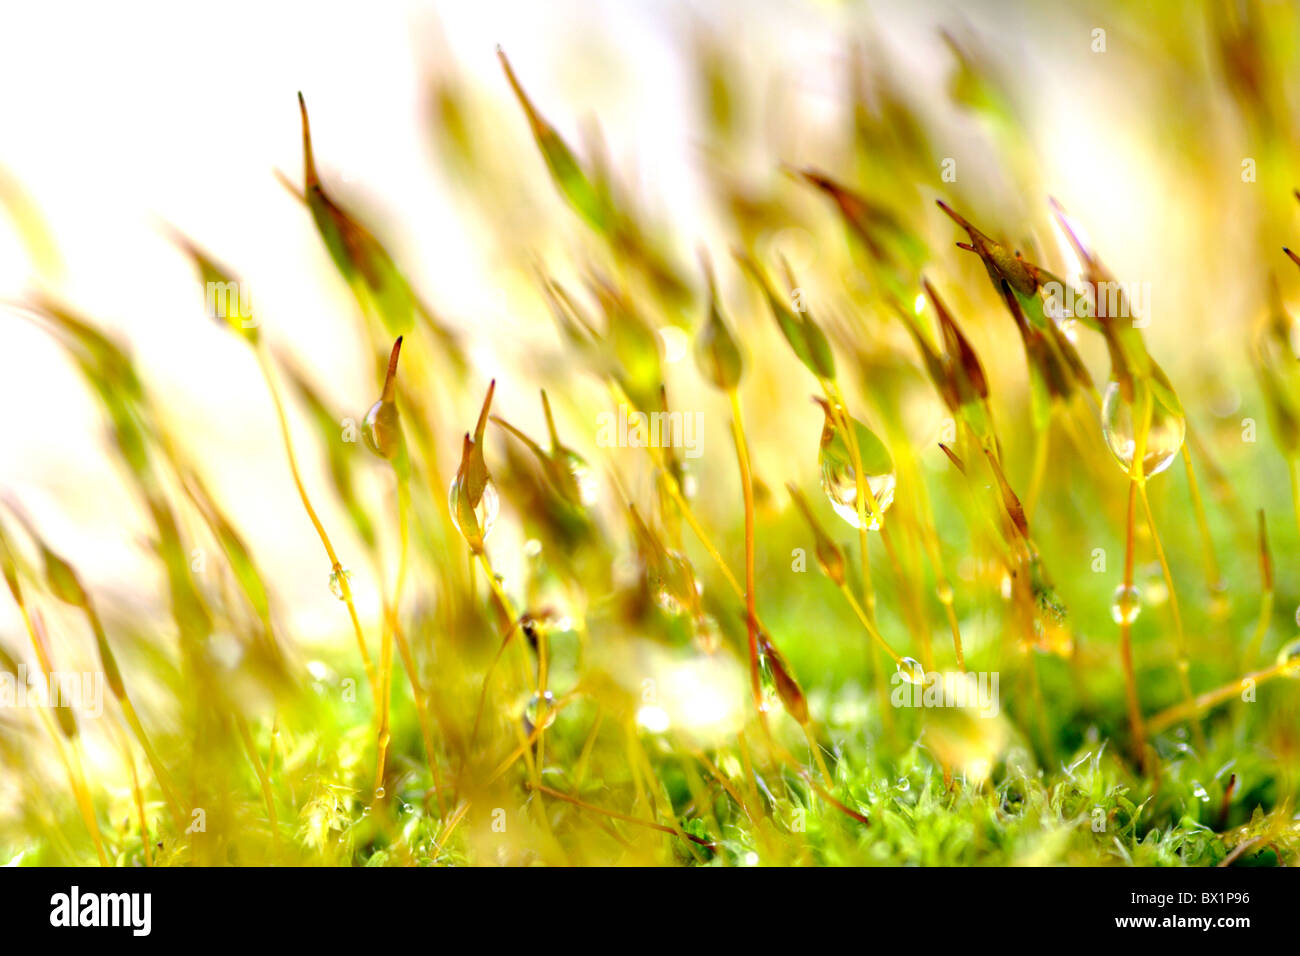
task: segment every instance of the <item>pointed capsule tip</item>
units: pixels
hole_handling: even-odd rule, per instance
[[[701,240],[696,247],[696,253],[697,259],[709,285],[712,287],[713,283],[713,273],[712,260],[707,245]]]
[[[495,378],[490,381],[482,407],[474,432],[474,441],[481,441],[487,422],[495,390],[496,379]]]
[[[527,114],[530,123],[536,131],[536,124],[540,123],[540,118],[536,113],[533,106],[514,71],[512,66],[502,47],[498,45],[496,50],[497,56],[512,90]]]
[[[967,229],[971,228],[970,224],[964,217],[957,213],[954,209],[941,199],[936,199],[936,205],[957,224],[963,228]]]
[[[309,191],[320,183],[315,164],[308,113],[303,94],[299,90],[298,99],[300,111],[304,160],[304,172],[305,188]]]
[[[946,444],[941,442],[937,444],[953,465],[964,475],[966,471],[963,460]]]
[[[383,390],[383,399],[391,401],[394,395],[396,374],[403,340],[403,336],[398,336],[395,341],[390,353]]]
[[[551,441],[553,451],[559,449],[561,443],[560,442],[551,407],[546,390],[543,387],[540,391],[541,402],[547,427],[548,435]]]

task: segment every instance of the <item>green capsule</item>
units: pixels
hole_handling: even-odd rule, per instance
[[[696,339],[695,348],[695,361],[702,376],[713,386],[724,391],[731,391],[737,388],[743,373],[743,359],[739,348],[721,313],[713,273],[706,261],[705,270],[708,285],[708,316]]]
[[[365,416],[362,429],[363,440],[369,449],[378,456],[391,461],[397,457],[403,446],[403,436],[395,397],[397,364],[403,339],[400,335],[396,340],[391,352],[385,381],[381,398],[373,404]]]
[[[486,467],[482,445],[496,383],[492,381],[489,386],[473,436],[465,433],[461,462],[449,489],[448,504],[453,523],[474,552],[481,552],[499,511],[499,497]]]

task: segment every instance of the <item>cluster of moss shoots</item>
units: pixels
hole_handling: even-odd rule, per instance
[[[788,170],[795,181],[832,201],[872,291],[872,322],[901,331],[924,381],[953,424],[940,446],[917,447],[899,426],[896,399],[874,382],[868,322],[819,318],[791,266],[745,242],[730,257],[802,369],[785,373],[791,390],[811,388],[823,415],[820,441],[790,450],[789,518],[758,474],[743,411],[753,363],[726,314],[713,261],[700,252],[702,299],[595,160],[584,164],[533,105],[503,55],[500,59],[555,186],[604,255],[577,291],[538,259],[534,277],[569,357],[612,401],[648,414],[669,411],[658,309],[680,326],[693,314],[695,369],[726,403],[741,532],[703,510],[692,467],[673,446],[609,450],[607,480],[562,438],[547,390],[541,392],[545,440],[493,414],[494,382],[447,463],[442,425],[476,385],[457,337],[419,297],[378,238],[329,194],[317,170],[302,98],[303,184],[284,183],[303,204],[355,301],[382,390],[361,425],[365,447],[382,462],[396,507],[373,508],[328,398],[288,354],[272,349],[254,316],[219,316],[251,349],[268,386],[294,485],[356,647],[332,662],[304,662],[275,617],[273,584],[158,412],[121,344],[50,294],[21,307],[66,348],[105,413],[116,449],[150,521],[177,639],[175,656],[149,645],[145,623],[104,623],[90,589],[12,500],[0,524],[4,575],[43,673],[57,671],[42,609],[61,602],[83,615],[114,701],[101,724],[126,784],[97,785],[78,716],[67,707],[38,711],[43,743],[0,729],[6,761],[53,753],[72,804],[36,797],[0,846],[38,861],[122,863],[908,862],[1295,861],[1300,841],[1291,813],[1296,778],[1237,750],[1244,720],[1260,734],[1282,702],[1242,703],[1275,678],[1300,676],[1300,643],[1286,641],[1270,658],[1274,581],[1262,510],[1258,516],[1259,620],[1243,642],[1234,639],[1223,600],[1212,615],[1232,680],[1201,683],[1147,484],[1182,460],[1209,596],[1226,590],[1182,404],[1126,311],[1106,315],[1107,296],[1077,322],[1106,345],[1111,375],[1098,390],[1067,329],[1048,312],[1044,286],[1067,284],[942,204],[1021,337],[1031,387],[1033,456],[1022,496],[995,424],[991,378],[956,315],[919,269],[936,258],[893,212],[818,170]],[[1113,626],[1092,628],[1087,648],[1050,576],[1031,523],[1055,481],[1048,450],[1053,434],[1082,454],[1112,456],[1127,480],[1122,574],[1110,600]],[[737,716],[722,736],[704,734],[608,658],[648,659],[657,646],[675,663],[738,661],[740,698],[716,705]],[[1278,302],[1257,339],[1258,368],[1293,477],[1300,457],[1300,377],[1292,347],[1295,325]],[[1004,671],[1004,716],[906,712],[891,706],[889,686],[970,671]],[[1143,689],[1132,636],[1144,602],[1135,572],[1139,542],[1157,561],[1172,659],[1150,665],[1158,689]],[[348,570],[314,503],[326,479],[382,593],[379,621],[363,623]],[[1008,639],[963,647],[980,605],[949,577],[962,540],[998,586]],[[830,586],[809,624],[787,593],[814,586],[782,565],[790,544],[810,549]],[[489,544],[504,508],[515,510],[525,544],[517,582],[498,573]],[[1095,287],[1115,281],[1065,211],[1052,210],[1077,259],[1078,281]],[[328,470],[324,478],[301,468],[284,382],[316,431]],[[236,283],[236,276],[185,237],[173,237],[207,283]],[[920,457],[941,450],[947,489],[944,502],[931,501]],[[194,572],[191,549],[212,542],[223,563],[219,586]],[[361,694],[342,696],[340,671],[365,674]],[[800,659],[838,668],[824,679],[798,672]],[[809,645],[848,648],[829,665]],[[236,665],[215,648],[235,634]],[[1104,445],[1079,423],[1098,415]],[[824,502],[799,484],[817,475]],[[1228,754],[1235,770],[1209,776]]]

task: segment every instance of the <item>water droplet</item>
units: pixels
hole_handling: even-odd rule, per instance
[[[554,702],[554,696],[550,691],[546,691],[539,697],[536,693],[531,697],[524,710],[522,721],[525,734],[530,736],[536,727],[539,713],[542,709],[542,701],[546,702],[543,728],[549,728],[555,719]]]
[[[371,406],[363,421],[362,434],[366,446],[377,456],[390,460],[396,456],[401,443],[401,434],[397,406],[395,402],[380,399]]]
[[[479,538],[486,539],[496,521],[499,512],[500,504],[498,493],[492,480],[488,479],[484,486],[482,494],[474,511],[475,522],[478,526]],[[462,495],[466,493],[459,473],[449,487],[448,502],[452,521],[458,531],[468,539],[473,539],[472,528],[468,533],[461,525],[458,514],[458,503]]]
[[[893,500],[896,482],[892,459],[887,448],[873,432],[860,422],[847,416],[840,407],[821,402],[825,418],[818,454],[822,487],[836,513],[853,527],[877,530]],[[860,462],[864,471],[864,482],[870,493],[862,504],[862,516],[859,515],[858,478],[854,466],[855,461]],[[846,435],[846,429],[852,429],[852,445]],[[848,426],[842,426],[841,421],[848,421]]]
[[[857,481],[855,472],[851,465],[840,467],[828,459],[822,459],[821,484],[833,508],[840,517],[856,529],[861,527],[857,505]],[[894,474],[890,473],[866,476],[866,482],[871,494],[864,506],[867,530],[879,530],[883,514],[892,505],[896,481]],[[872,498],[878,508],[872,508]]]
[[[580,502],[586,506],[594,505],[598,498],[598,487],[591,469],[586,460],[576,453],[566,449],[564,453],[564,463],[573,480]]]
[[[1139,615],[1141,608],[1141,602],[1139,593],[1136,587],[1121,584],[1116,589],[1113,595],[1111,610],[1113,620],[1120,624],[1132,624]]]
[[[657,605],[666,616],[675,617],[683,613],[684,609],[681,603],[667,588],[656,591],[655,600]]]
[[[653,572],[654,601],[666,616],[674,617],[685,612],[698,593],[692,569],[686,558],[678,552],[669,550],[665,553],[660,567]]]
[[[760,681],[760,688],[761,692],[758,707],[764,712],[771,712],[779,699],[778,691],[769,656],[765,653],[761,653],[759,659]]]
[[[905,777],[900,777],[897,783],[897,791],[907,793],[910,789],[910,781]]]
[[[1185,422],[1182,416],[1168,409],[1152,396],[1150,403],[1151,409],[1142,462],[1142,472],[1145,477],[1150,477],[1167,469],[1180,450],[1185,436]],[[1123,400],[1118,381],[1112,380],[1108,385],[1104,396],[1101,416],[1103,433],[1111,452],[1127,473],[1132,473],[1137,444],[1133,404]]]
[[[924,684],[926,675],[924,668],[916,659],[909,657],[904,657],[897,663],[897,670],[900,676],[906,681],[913,684]]]
[[[719,650],[722,644],[722,634],[717,621],[712,615],[703,614],[695,619],[695,641],[698,648],[706,654],[714,654]]]
[[[374,790],[374,795],[376,799],[383,799],[386,795],[386,788],[380,786]]]
[[[344,600],[345,596],[340,576],[338,571],[332,571],[329,580],[329,587],[332,594],[339,600]],[[352,577],[350,569],[342,568],[342,576],[347,580],[349,593],[351,590],[351,581]]]
[[[1294,678],[1300,678],[1300,638],[1297,638],[1281,648],[1277,658],[1277,663],[1282,669],[1283,676]]]
[[[1203,802],[1209,802],[1209,795],[1203,785],[1195,781],[1194,780],[1192,794]]]
[[[1161,606],[1168,600],[1169,592],[1159,563],[1155,562],[1144,569],[1144,581],[1142,589],[1142,599],[1144,604],[1153,607]]]

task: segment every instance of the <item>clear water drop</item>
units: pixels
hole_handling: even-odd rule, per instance
[[[1144,579],[1142,590],[1143,603],[1152,607],[1158,607],[1162,605],[1168,600],[1169,594],[1162,570],[1158,561],[1145,568],[1143,573]]]
[[[378,456],[390,460],[396,456],[401,443],[401,434],[397,406],[395,402],[380,399],[371,406],[364,419],[362,429],[362,437],[367,447]]]
[[[905,793],[910,790],[910,781],[905,777],[900,777],[897,783],[897,791]]]
[[[1282,647],[1278,654],[1277,663],[1282,669],[1283,676],[1300,679],[1300,638],[1296,638]]]
[[[851,465],[841,466],[824,457],[821,464],[821,481],[822,487],[836,513],[854,528],[862,528],[857,505],[858,484],[855,472]],[[870,491],[870,496],[864,506],[867,530],[879,530],[884,512],[888,510],[894,498],[896,479],[893,472],[866,476],[866,483]],[[876,508],[871,507],[874,498]]]
[[[769,657],[764,653],[759,657],[760,681],[760,696],[757,707],[764,712],[771,712],[776,706],[779,699],[779,695]]]
[[[900,676],[906,681],[913,684],[924,684],[926,675],[923,667],[916,659],[909,657],[904,657],[897,663],[897,670]]]
[[[564,464],[573,481],[580,502],[586,506],[593,506],[598,501],[598,487],[591,469],[586,460],[576,453],[566,449],[564,453]]]
[[[655,603],[666,616],[670,617],[674,617],[683,614],[685,609],[680,601],[673,595],[671,591],[665,588],[660,588],[655,595]]]
[[[894,497],[896,481],[892,457],[883,442],[862,423],[848,416],[842,408],[821,402],[825,418],[819,445],[818,459],[822,487],[836,513],[854,528],[878,530]],[[863,496],[866,500],[859,503],[859,476],[869,492]],[[864,474],[860,477],[854,468],[855,462],[861,465]]]
[[[716,618],[706,613],[696,618],[694,636],[697,647],[705,654],[714,654],[722,647],[722,634]]]
[[[554,697],[549,690],[540,695],[533,694],[524,710],[522,721],[525,735],[532,735],[537,725],[537,721],[542,708],[542,701],[546,702],[543,729],[550,727],[555,720]]]
[[[1166,408],[1153,397],[1142,463],[1142,472],[1145,477],[1150,477],[1167,469],[1182,447],[1186,428],[1184,418]],[[1126,473],[1132,474],[1137,446],[1134,409],[1133,404],[1123,399],[1118,381],[1112,380],[1106,388],[1101,413],[1103,434],[1113,455]]]
[[[386,788],[382,786],[379,787],[374,790],[374,795],[376,799],[383,799],[386,795]]]
[[[340,601],[344,600],[345,596],[339,571],[331,571],[329,582],[329,587],[332,594]],[[350,569],[342,568],[342,577],[347,580],[349,592],[351,591],[351,581],[352,577]]]
[[[656,604],[666,616],[675,617],[686,612],[698,593],[692,569],[687,559],[679,552],[668,550],[664,555],[659,567],[652,574],[652,585]]]
[[[1140,594],[1135,586],[1120,584],[1116,589],[1113,595],[1111,610],[1113,620],[1119,624],[1131,624],[1138,618],[1141,608],[1141,601]]]
[[[1202,784],[1194,781],[1192,794],[1203,802],[1209,802],[1209,797],[1208,793]]]

